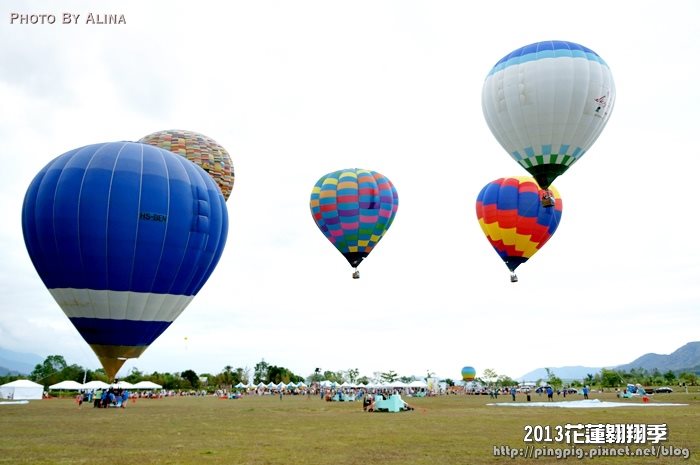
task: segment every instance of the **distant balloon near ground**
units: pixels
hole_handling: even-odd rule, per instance
[[[234,182],[234,168],[229,154],[222,146],[212,139],[202,134],[186,130],[163,130],[148,135],[139,140],[139,142],[159,147],[182,156],[198,165],[211,176],[219,187],[226,201],[230,197]]]
[[[109,378],[113,379],[126,359],[139,357],[171,324],[189,304],[205,283],[216,266],[225,246],[228,228],[227,209],[219,189],[209,175],[196,165],[166,150],[140,143],[114,142],[90,145],[72,150],[52,160],[34,178],[25,195],[22,214],[22,227],[28,253],[41,279],[63,311],[98,357]]]
[[[487,239],[511,272],[511,281],[516,283],[515,269],[539,251],[555,232],[561,220],[563,205],[560,195],[552,185],[547,195],[552,195],[554,204],[550,208],[542,206],[540,200],[546,191],[540,188],[534,179],[529,177],[510,177],[500,178],[487,184],[478,195],[476,203],[476,212],[479,224]]]
[[[491,132],[508,154],[534,177],[541,188],[547,189],[557,176],[561,175],[587,152],[602,132],[612,112],[616,96],[614,81],[609,66],[597,53],[579,44],[563,41],[545,41],[528,45],[513,51],[498,61],[486,77],[482,92],[482,110]]]
[[[310,201],[311,214],[318,227],[326,237],[346,259],[355,270],[352,278],[359,278],[359,273],[356,269],[383,237],[391,225],[398,209],[398,194],[392,183],[382,174],[367,169],[345,169],[326,174],[318,180],[312,190]]]
[[[476,371],[473,367],[469,366],[466,366],[461,369],[462,380],[466,382],[472,381],[474,380],[476,375]]]

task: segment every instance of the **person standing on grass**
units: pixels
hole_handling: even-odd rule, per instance
[[[549,401],[553,401],[553,388],[550,386],[549,385],[546,389],[548,400]]]
[[[515,401],[516,399],[516,395],[517,391],[515,387],[511,387],[511,388],[510,392],[512,397],[512,401]]]
[[[589,390],[588,386],[584,386],[583,389],[583,393],[584,399],[589,399],[588,392],[589,394]]]

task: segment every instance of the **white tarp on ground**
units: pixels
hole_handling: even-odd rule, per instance
[[[677,406],[686,406],[689,404],[671,403],[650,403],[634,402],[617,402],[601,401],[598,399],[589,399],[587,400],[551,402],[528,402],[492,403],[486,404],[492,406],[523,407],[547,407],[570,408],[599,408],[622,407],[654,407]]]
[[[85,388],[82,384],[72,380],[66,380],[53,385],[49,386],[49,389],[54,390],[81,390]]]
[[[42,385],[33,382],[29,380],[22,380],[20,379],[4,384],[0,386],[0,398],[4,399],[21,400],[29,400],[42,399],[44,389]]]

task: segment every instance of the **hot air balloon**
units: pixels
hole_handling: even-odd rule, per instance
[[[472,381],[474,380],[476,375],[476,369],[470,366],[466,366],[462,368],[461,373],[463,381],[467,382]]]
[[[52,160],[34,178],[25,195],[22,214],[23,235],[29,255],[41,279],[71,322],[96,354],[109,377],[113,379],[126,359],[139,357],[153,341],[169,327],[203,286],[216,266],[224,248],[228,229],[228,218],[223,196],[213,180],[198,166],[168,151],[148,145],[126,142],[115,142],[90,145],[72,150]]]
[[[234,168],[229,153],[219,144],[211,138],[196,132],[184,130],[163,130],[148,135],[142,138],[138,142],[160,147],[182,156],[198,165],[211,176],[220,188],[225,200],[229,198],[234,182]]]
[[[540,187],[546,190],[558,175],[562,174],[585,154],[596,140],[607,123],[615,102],[615,86],[611,72],[605,61],[593,51],[576,43],[561,41],[545,41],[519,48],[498,61],[486,78],[482,92],[482,108],[487,124],[495,137],[508,154],[536,179]],[[543,199],[543,205],[552,207],[553,199],[550,194]]]
[[[535,254],[552,236],[560,223],[563,204],[558,192],[554,186],[550,186],[550,192],[554,199],[554,207],[543,207],[540,201],[543,192],[532,177],[511,177],[509,178],[500,178],[487,184],[477,196],[476,211],[480,226],[489,241],[511,272],[511,282],[518,282],[515,269]]]
[[[318,180],[311,193],[310,206],[313,218],[319,228],[330,242],[340,251],[354,269],[353,278],[360,278],[357,268],[364,258],[370,253],[392,224],[398,208],[398,196],[395,188],[388,178],[379,173],[363,169],[345,169],[326,174]]]

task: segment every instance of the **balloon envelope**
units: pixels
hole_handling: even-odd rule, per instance
[[[473,381],[475,378],[476,372],[474,368],[470,366],[466,366],[462,368],[461,373],[463,381]]]
[[[38,274],[58,304],[99,358],[108,375],[113,378],[126,359],[138,357],[179,315],[203,286],[219,260],[225,244],[228,228],[227,212],[222,194],[209,176],[194,164],[165,150],[138,143],[116,142],[90,145],[67,152],[47,164],[31,182],[24,199],[22,223],[26,247]]]
[[[235,178],[233,165],[229,154],[222,146],[212,139],[200,133],[184,130],[163,130],[148,135],[139,140],[139,142],[159,147],[184,157],[198,165],[212,177],[219,187],[226,201],[231,193]]]
[[[585,154],[596,140],[607,123],[615,102],[615,85],[609,67],[598,54],[579,44],[563,41],[546,41],[528,45],[512,52],[497,62],[486,78],[482,91],[482,108],[486,121],[494,136],[511,157],[529,172],[537,181],[545,190],[552,182]]]
[[[392,224],[398,208],[398,193],[388,178],[379,173],[363,169],[345,169],[326,174],[317,181],[311,193],[310,204],[311,213],[316,224],[329,241],[335,246],[353,267],[357,267],[364,258],[370,253]]]
[[[539,188],[535,180],[529,177],[512,177],[508,178],[500,178],[487,184],[478,195],[476,205],[476,213],[481,228],[489,241],[511,272],[534,255],[552,236],[560,223],[563,205],[561,197],[554,186],[549,186],[556,202],[553,207],[542,207],[540,199],[544,191]]]

